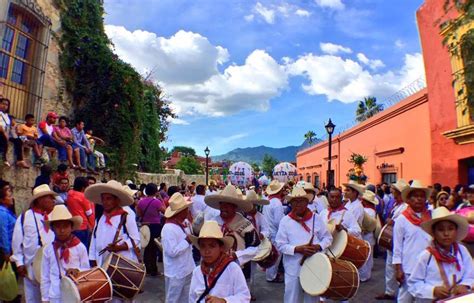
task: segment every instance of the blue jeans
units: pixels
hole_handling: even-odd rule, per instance
[[[66,161],[67,159],[67,155],[66,148],[60,145],[55,141],[53,139],[50,135],[46,134],[44,134],[37,140],[38,144],[45,146],[50,147],[56,148],[58,151],[58,157],[59,161]]]

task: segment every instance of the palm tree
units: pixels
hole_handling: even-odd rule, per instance
[[[304,137],[308,142],[310,146],[313,143],[316,136],[316,133],[315,132],[310,130],[310,131],[307,132],[304,136]]]
[[[377,104],[377,99],[374,97],[365,97],[363,101],[359,101],[358,107],[356,111],[356,119],[359,123],[369,118],[382,111],[383,111],[384,108],[382,104]]]

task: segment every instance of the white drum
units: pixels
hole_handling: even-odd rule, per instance
[[[150,229],[148,225],[142,225],[140,228],[140,240],[141,248],[143,249],[147,247],[149,243],[151,236]]]
[[[41,284],[41,279],[42,265],[43,251],[43,247],[40,247],[36,253],[34,257],[32,265],[34,276],[34,281],[35,281],[39,284]]]
[[[269,256],[272,250],[272,243],[265,237],[261,242],[258,248],[258,252],[257,255],[251,260],[257,262],[262,260]]]

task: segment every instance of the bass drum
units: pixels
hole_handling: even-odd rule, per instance
[[[386,224],[383,228],[382,228],[378,237],[377,242],[379,246],[391,251],[393,250],[393,225]]]
[[[111,253],[107,258],[102,267],[111,279],[113,287],[113,295],[116,297],[127,300],[132,300],[137,295],[138,295],[143,285],[146,274],[146,270],[144,265],[128,259],[115,253]]]
[[[329,256],[338,259],[340,259],[352,262],[358,269],[362,267],[367,261],[370,255],[371,251],[371,247],[368,242],[350,235],[346,231],[342,230],[342,231],[336,233],[333,239],[333,243],[326,251]]]
[[[72,277],[63,277],[61,280],[61,294],[62,302],[80,303],[81,302],[95,302],[99,303],[111,301],[113,293],[112,283],[106,272],[102,268],[96,267],[93,269],[81,272],[76,276]]]

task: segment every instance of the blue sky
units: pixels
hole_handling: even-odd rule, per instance
[[[116,53],[143,74],[151,73],[151,77],[163,87],[180,118],[172,122],[165,146],[183,145],[194,147],[200,155],[207,145],[215,156],[236,148],[262,145],[277,147],[302,144],[304,133],[314,130],[319,137],[325,134],[324,125],[329,117],[341,128],[353,121],[357,100],[370,95],[378,97],[380,101],[424,75],[415,15],[423,0],[384,1],[380,0],[298,0],[291,1],[262,0],[105,0],[106,30],[114,44]]]

